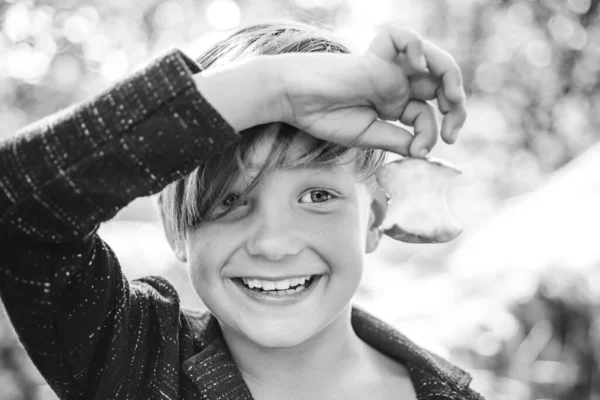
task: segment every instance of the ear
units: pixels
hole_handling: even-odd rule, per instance
[[[185,263],[187,262],[187,248],[186,243],[182,240],[175,240],[175,242],[172,248],[174,252],[176,257],[180,262]]]
[[[383,222],[387,212],[387,196],[385,192],[377,182],[375,182],[370,186],[371,200],[369,215],[369,219],[367,228],[366,243],[366,253],[370,253],[376,250],[383,234],[383,231],[379,228]]]
[[[163,221],[163,229],[168,242],[176,257],[180,262],[187,263],[187,248],[185,241],[181,239],[178,239]]]

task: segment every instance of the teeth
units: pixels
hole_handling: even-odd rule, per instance
[[[284,280],[276,282],[275,285],[277,290],[285,290],[289,288],[290,286],[290,280],[288,279],[289,280]]]
[[[305,278],[294,278],[290,279],[290,286],[295,286],[301,284],[303,284],[305,282]]]
[[[310,276],[307,276],[299,278],[286,279],[278,281],[271,281],[256,279],[252,279],[242,278],[243,283],[251,288],[261,288],[264,290],[286,290],[293,286],[303,284],[310,279]]]

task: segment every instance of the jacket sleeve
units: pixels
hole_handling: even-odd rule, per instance
[[[100,379],[99,374],[120,373],[101,370],[120,347],[130,346],[135,325],[142,326],[144,321],[132,322],[132,318],[144,319],[136,309],[143,306],[136,304],[138,291],[127,282],[112,251],[96,234],[99,224],[108,220],[135,198],[158,192],[167,184],[188,173],[205,159],[236,140],[238,135],[196,89],[192,74],[199,71],[196,64],[179,51],[172,51],[100,95],[27,128],[0,146],[0,295],[12,323],[28,354],[54,390],[65,398],[79,398]]]

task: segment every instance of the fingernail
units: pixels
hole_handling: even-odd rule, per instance
[[[429,149],[427,148],[421,148],[423,149],[419,150],[418,154],[420,157],[424,157],[429,153]]]

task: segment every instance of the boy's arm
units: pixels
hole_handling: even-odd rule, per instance
[[[10,319],[30,356],[55,391],[67,398],[78,398],[108,374],[115,376],[126,373],[119,366],[127,368],[135,355],[129,352],[133,338],[142,346],[149,341],[143,327],[152,323],[151,308],[144,299],[153,288],[130,288],[112,251],[95,233],[99,224],[109,219],[135,198],[155,193],[167,184],[190,171],[205,158],[237,139],[235,131],[199,93],[192,75],[199,68],[180,52],[172,52],[99,96],[26,129],[14,138],[0,144],[0,293]],[[130,357],[118,364],[117,357]]]

